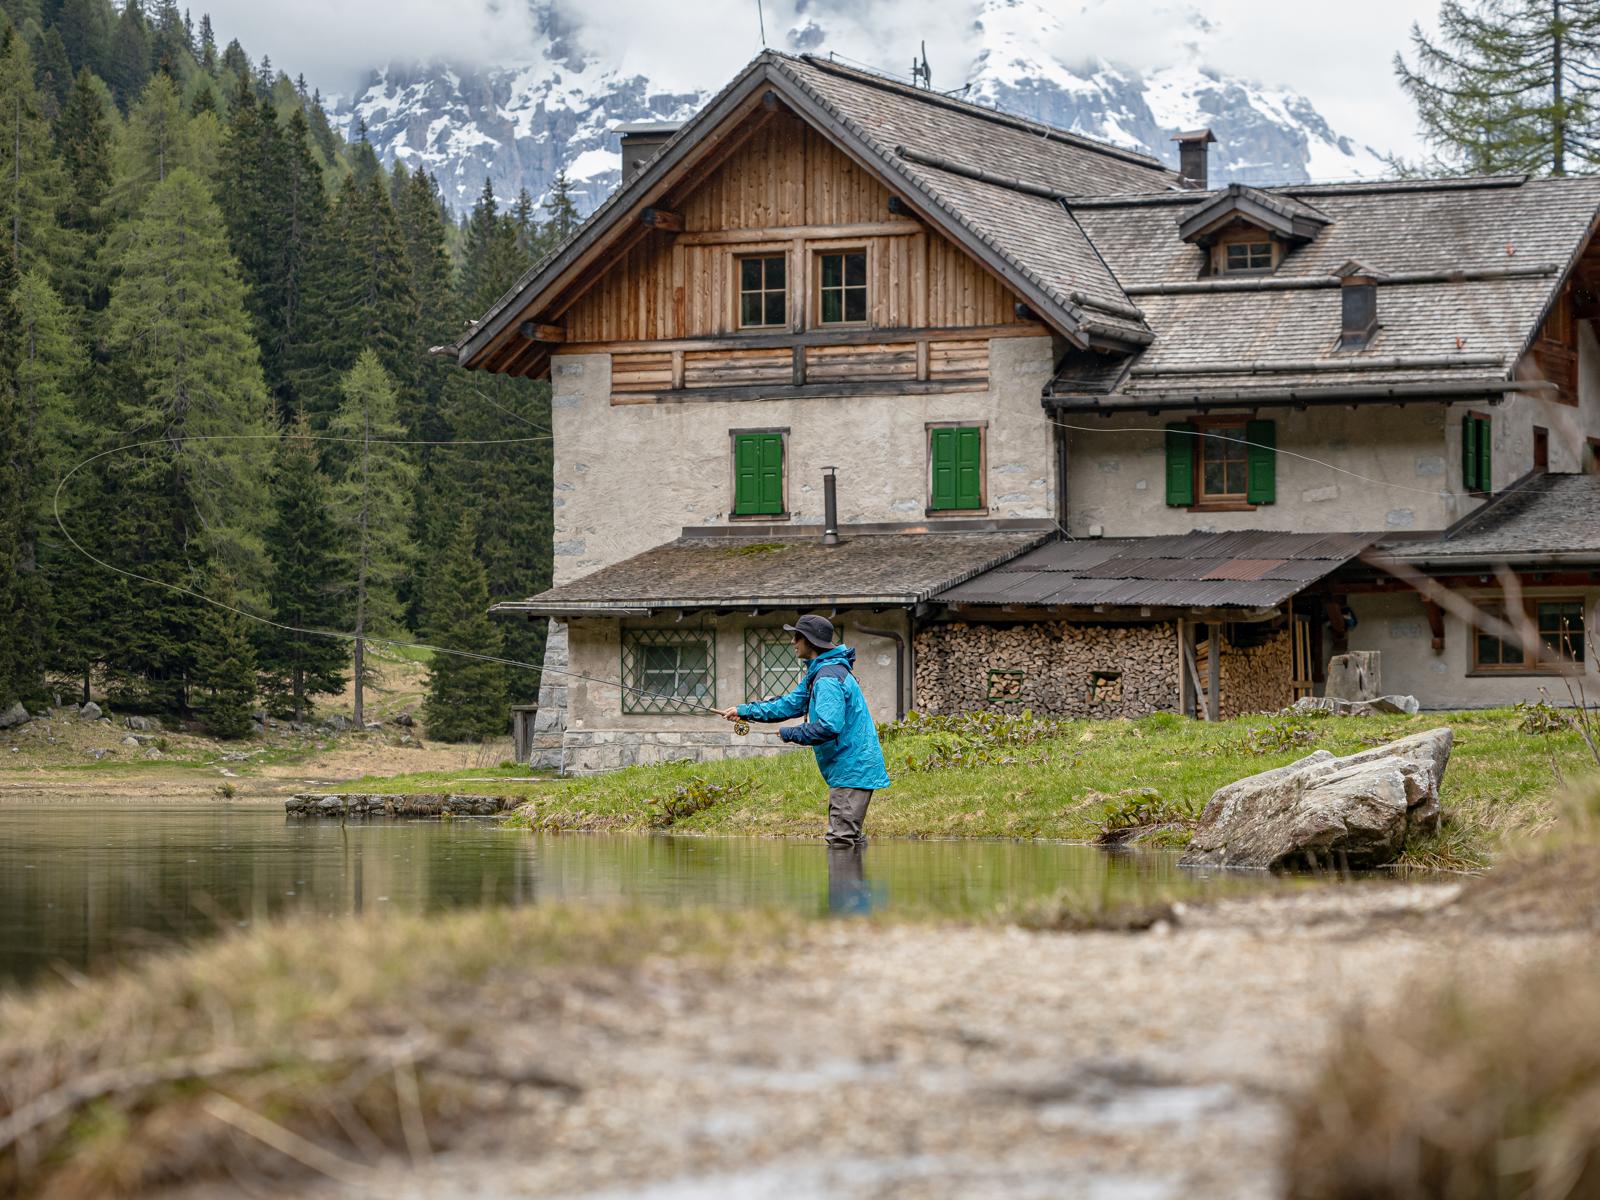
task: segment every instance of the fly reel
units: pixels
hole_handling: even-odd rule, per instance
[[[738,736],[745,736],[749,733],[750,726],[748,721],[742,719],[734,721],[733,725],[734,733]]]

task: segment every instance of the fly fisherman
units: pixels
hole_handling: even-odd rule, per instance
[[[722,709],[721,716],[730,721],[781,722],[805,713],[806,722],[778,730],[783,741],[813,747],[820,772],[829,787],[827,843],[839,846],[859,846],[865,843],[862,827],[873,792],[891,785],[874,723],[853,670],[855,650],[835,643],[833,624],[821,615],[809,614],[782,628],[792,633],[796,655],[806,667],[798,687],[783,697]]]

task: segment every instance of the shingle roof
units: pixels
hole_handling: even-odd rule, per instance
[[[934,596],[934,603],[1044,607],[1155,608],[1269,608],[1279,604],[1359,554],[1376,540],[1377,534],[1297,534],[1265,530],[1152,537],[1051,542]]]
[[[1120,378],[1110,378],[1096,356],[1069,354],[1052,389],[1062,408],[1136,408],[1156,397],[1224,398],[1244,389],[1368,387],[1374,396],[1419,384],[1492,385],[1507,379],[1600,210],[1600,178],[1509,179],[1265,189],[1296,202],[1310,197],[1331,222],[1310,242],[1291,249],[1273,275],[1241,287],[1225,279],[1201,282],[1206,251],[1180,241],[1173,227],[1206,198],[1149,197],[1140,202],[1090,202],[1075,206],[1077,217],[1157,337]],[[1385,275],[1378,287],[1379,332],[1362,351],[1339,350],[1340,294],[1334,272],[1352,258]]]
[[[1425,541],[1397,542],[1382,549],[1405,561],[1455,560],[1463,563],[1518,563],[1554,557],[1583,557],[1600,562],[1600,475],[1537,475],[1492,501],[1445,535]]]
[[[831,117],[884,172],[950,218],[958,235],[966,235],[1018,275],[1026,298],[1028,283],[1042,292],[1042,317],[1055,318],[1063,330],[1086,329],[1112,338],[1130,333],[1147,336],[1140,321],[1083,310],[1073,292],[1126,307],[1129,302],[1070,213],[1058,202],[911,162],[898,149],[958,156],[963,163],[1054,190],[1078,192],[1140,192],[1176,186],[1177,176],[1152,157],[816,58],[764,51],[664,145],[643,171],[611,194],[565,243],[524,274],[457,343],[458,361],[467,366],[505,323],[537,302],[540,293],[650,193],[665,165],[713,127],[731,99],[762,83],[796,89],[797,95]]]
[[[683,537],[524,600],[499,603],[494,612],[564,616],[589,612],[665,608],[746,607],[788,608],[822,604],[911,605],[1041,543],[1050,530],[1037,528],[981,532],[854,532],[846,525],[837,546],[824,546],[816,536],[742,537],[724,535]]]

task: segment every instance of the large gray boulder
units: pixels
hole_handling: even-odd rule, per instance
[[[17,701],[3,712],[0,712],[0,729],[8,729],[25,724],[32,719],[22,702]]]
[[[88,701],[80,708],[79,713],[80,718],[86,721],[94,721],[99,720],[102,716],[102,711],[99,705],[92,701]]]
[[[1354,701],[1341,699],[1331,696],[1299,698],[1286,712],[1323,712],[1338,716],[1368,716],[1381,714],[1414,715],[1419,711],[1420,706],[1416,697],[1409,695],[1388,695],[1369,700]]]
[[[1321,750],[1294,763],[1244,779],[1219,789],[1208,802],[1182,864],[1193,866],[1280,868],[1328,866],[1368,869],[1392,861],[1403,848],[1408,832],[1435,830],[1439,819],[1439,792],[1453,741],[1450,728],[1437,728],[1343,758]]]

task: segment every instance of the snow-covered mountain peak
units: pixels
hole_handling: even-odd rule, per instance
[[[335,107],[335,118],[351,133],[359,120],[384,161],[424,167],[437,176],[448,202],[459,211],[471,205],[487,179],[507,202],[523,186],[540,199],[560,169],[573,181],[581,209],[590,210],[618,183],[620,168],[616,125],[626,122],[686,120],[724,80],[725,72],[671,90],[624,68],[603,39],[587,38],[554,0],[528,0],[535,36],[517,61],[484,70],[449,63],[395,64],[373,72],[364,91]],[[1209,125],[1219,138],[1211,159],[1213,181],[1272,183],[1378,175],[1385,169],[1378,153],[1336,134],[1303,96],[1283,87],[1263,85],[1217,73],[1202,62],[1206,22],[1198,9],[1175,7],[1157,44],[1170,46],[1170,63],[1137,69],[1078,41],[1090,36],[1037,0],[959,0],[967,5],[971,67],[964,97],[1117,144],[1148,151],[1176,166],[1173,132]],[[851,0],[799,0],[784,45],[797,53],[873,44],[868,14]],[[944,90],[954,82],[946,76],[935,81]]]

